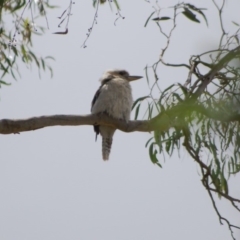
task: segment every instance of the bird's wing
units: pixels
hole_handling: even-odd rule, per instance
[[[99,96],[101,92],[102,87],[109,82],[112,78],[106,78],[102,80],[102,83],[98,90],[96,92],[92,101],[91,106],[91,112],[92,110],[92,109]]]
[[[112,79],[110,78],[105,78],[107,79],[103,79],[102,82],[101,86],[99,88],[96,92],[93,98],[91,105],[91,112],[94,105],[99,97],[101,93],[101,90],[104,85]],[[94,125],[94,130],[96,133],[96,139],[97,141],[97,137],[100,132],[99,127],[99,125]]]
[[[98,90],[96,92],[91,103],[91,112],[92,110],[92,109],[100,94],[102,86],[100,86]]]
[[[91,105],[91,112],[92,110],[92,109],[99,96],[101,92],[101,87],[103,86],[100,86],[98,90],[96,92],[93,98]],[[100,132],[99,127],[99,125],[95,125],[93,126],[94,128],[94,132],[96,133],[96,137],[95,140],[97,140],[97,137]]]

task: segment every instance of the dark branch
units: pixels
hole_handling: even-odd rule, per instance
[[[204,76],[202,78],[202,82],[194,94],[194,98],[198,98],[204,91],[208,85],[214,78],[217,73],[221,70],[232,60],[238,56],[239,56],[240,52],[240,46],[237,47],[228,53],[221,59],[220,59],[218,63],[212,67],[210,71]]]

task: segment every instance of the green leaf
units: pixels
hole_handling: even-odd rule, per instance
[[[152,136],[146,143],[145,145],[145,149],[147,147],[149,143],[153,138]]]
[[[155,12],[156,11],[152,12],[146,21],[144,27],[146,27],[149,21]]]
[[[22,56],[23,54],[22,61],[28,63],[29,59],[30,61],[28,54],[27,56],[27,52],[24,46],[22,44],[21,48]]]
[[[120,6],[118,2],[116,1],[118,0],[113,0],[114,3],[118,11],[119,9],[120,11]]]
[[[55,61],[55,58],[50,56],[46,56],[48,57],[45,57],[45,59],[50,59]]]
[[[38,68],[40,68],[40,64],[37,58],[33,52],[29,51],[29,53],[33,58],[34,59],[36,64]]]
[[[186,17],[192,21],[199,23],[201,22],[196,18],[196,16],[193,12],[186,8],[184,8],[184,12],[182,12]]]
[[[183,99],[179,96],[180,95],[176,93],[172,93],[172,97],[173,95],[179,102],[183,102]]]
[[[45,15],[45,11],[43,3],[39,1],[38,4],[39,13],[42,15]]]
[[[177,84],[173,84],[171,85],[164,90],[161,95],[158,101],[158,102],[160,105],[162,100],[165,96],[165,93],[170,89],[176,85]]]
[[[45,70],[45,62],[41,57],[41,61],[43,70]]]
[[[107,0],[98,0],[93,0],[93,7],[97,7],[96,6],[98,2],[99,1],[100,4],[105,4]],[[120,7],[119,4],[117,0],[113,0],[114,3],[118,11],[119,9],[120,11]],[[110,1],[109,2],[110,4]]]
[[[240,25],[234,21],[232,21],[233,24],[239,27]]]
[[[208,26],[208,22],[206,17],[205,14],[200,10],[207,10],[205,9],[198,8],[191,4],[186,4],[191,10],[195,11],[200,14],[201,14],[205,21],[207,26]]]
[[[145,97],[141,97],[135,100],[133,104],[132,109],[132,111],[137,104],[138,103],[142,101],[147,98],[149,98],[149,96],[143,96]]]
[[[149,85],[149,81],[148,72],[148,66],[147,66],[143,69],[145,70],[145,74],[148,85]]]
[[[162,165],[158,162],[155,164],[160,167],[161,169],[162,167]]]
[[[170,155],[170,149],[172,142],[171,144],[171,140],[167,140],[169,141],[166,141],[165,149],[168,154]]]
[[[158,17],[156,18],[151,19],[154,21],[163,21],[171,19],[170,17],[159,17],[161,18]]]
[[[93,0],[93,7],[95,7],[97,2],[97,0]]]
[[[53,76],[53,69],[49,66],[48,65],[48,70],[50,71],[51,79]]]
[[[12,49],[14,53],[17,57],[18,56],[18,52],[16,47],[12,46],[11,51]]]
[[[11,74],[14,79],[17,80],[17,79],[12,69],[10,70],[11,72]]]
[[[0,61],[0,70],[3,70],[2,76],[0,77],[3,77],[6,73],[7,75],[8,71],[9,67],[5,67]]]
[[[222,172],[220,175],[221,189],[225,194],[228,194],[228,185],[226,180]]]
[[[3,84],[3,85],[7,85],[8,86],[12,84],[10,83],[8,83],[2,80],[0,80],[0,85]]]
[[[159,131],[154,131],[154,138],[156,143],[158,144],[160,140],[161,137]]]
[[[140,107],[140,104],[139,104],[136,109],[135,112],[135,118],[133,119],[137,120],[138,115]]]
[[[231,172],[229,173],[231,174],[235,174],[239,172],[240,172],[240,164],[233,164],[231,165],[235,167],[235,169]]]
[[[181,89],[185,97],[185,98],[189,95],[188,90],[186,87],[179,83],[178,85]]]
[[[148,102],[148,120],[149,120],[152,118],[152,114],[154,105],[151,103],[150,105]]]
[[[157,156],[156,158],[157,152],[156,148],[155,150],[154,147],[154,143],[155,145],[154,141],[153,144],[152,142],[149,148],[149,155],[152,162],[152,163],[156,164],[160,167],[162,167],[160,163],[158,161]]]
[[[232,138],[234,133],[234,129],[232,128],[230,128],[228,135],[226,140],[227,140],[225,147],[225,150],[228,148],[230,143],[232,143]]]

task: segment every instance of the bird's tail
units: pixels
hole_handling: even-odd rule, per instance
[[[112,137],[103,137],[102,140],[102,154],[103,160],[108,160],[109,158],[110,153],[111,149],[112,141]]]

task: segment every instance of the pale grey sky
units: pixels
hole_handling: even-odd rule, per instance
[[[228,227],[220,225],[208,195],[201,184],[197,166],[184,150],[179,158],[175,155],[164,162],[163,156],[159,156],[163,169],[152,164],[148,156],[148,150],[144,147],[147,140],[151,137],[151,133],[123,133],[119,131],[115,134],[109,162],[103,162],[101,158],[101,140],[96,141],[92,127],[82,126],[80,127],[55,127],[14,135],[0,136],[1,153],[0,168],[0,240],[80,240],[104,240],[155,240],[159,239],[172,240],[180,239],[209,240],[222,240],[231,239]],[[51,33],[59,30],[57,17],[68,6],[68,1],[61,3],[55,0],[50,2],[62,7],[47,14],[51,29],[42,37],[35,38],[34,44],[36,53],[54,56],[57,60],[52,64],[54,71],[53,80],[45,73],[40,81],[36,70],[29,71],[26,67],[21,68],[22,78],[8,87],[1,88],[0,118],[26,118],[34,116],[57,114],[86,114],[90,112],[90,103],[99,85],[98,79],[105,70],[111,68],[126,68],[131,74],[144,75],[143,68],[155,62],[165,41],[154,24],[150,21],[147,28],[142,27],[152,11],[151,5],[143,1],[136,0],[128,1],[119,0],[125,20],[120,19],[114,27],[115,11],[111,12],[108,5],[101,7],[98,14],[98,23],[95,27],[85,49],[80,48],[93,19],[94,11],[90,1],[76,2],[73,8],[67,35],[55,35]],[[201,18],[201,24],[192,23],[183,16],[179,18],[179,25],[173,36],[173,42],[166,57],[167,61],[178,63],[187,61],[191,54],[197,54],[210,49],[218,43],[219,26],[215,18],[216,10],[210,0],[188,2],[208,8],[206,12],[209,22],[209,29]],[[159,68],[160,84],[162,89],[175,82],[185,82],[187,72],[180,70]],[[224,14],[227,29],[233,31],[234,27],[230,20],[240,22],[239,14],[240,4],[238,0],[228,0]],[[235,224],[240,224],[240,218],[226,201],[217,202],[223,213]],[[134,99],[149,93],[147,82],[143,80],[132,83]],[[230,190],[235,197],[240,197],[239,177],[231,179]],[[179,1],[158,1],[161,7],[173,5]],[[236,238],[240,240],[240,233],[236,231]],[[43,20],[39,20],[41,24],[45,24]]]

